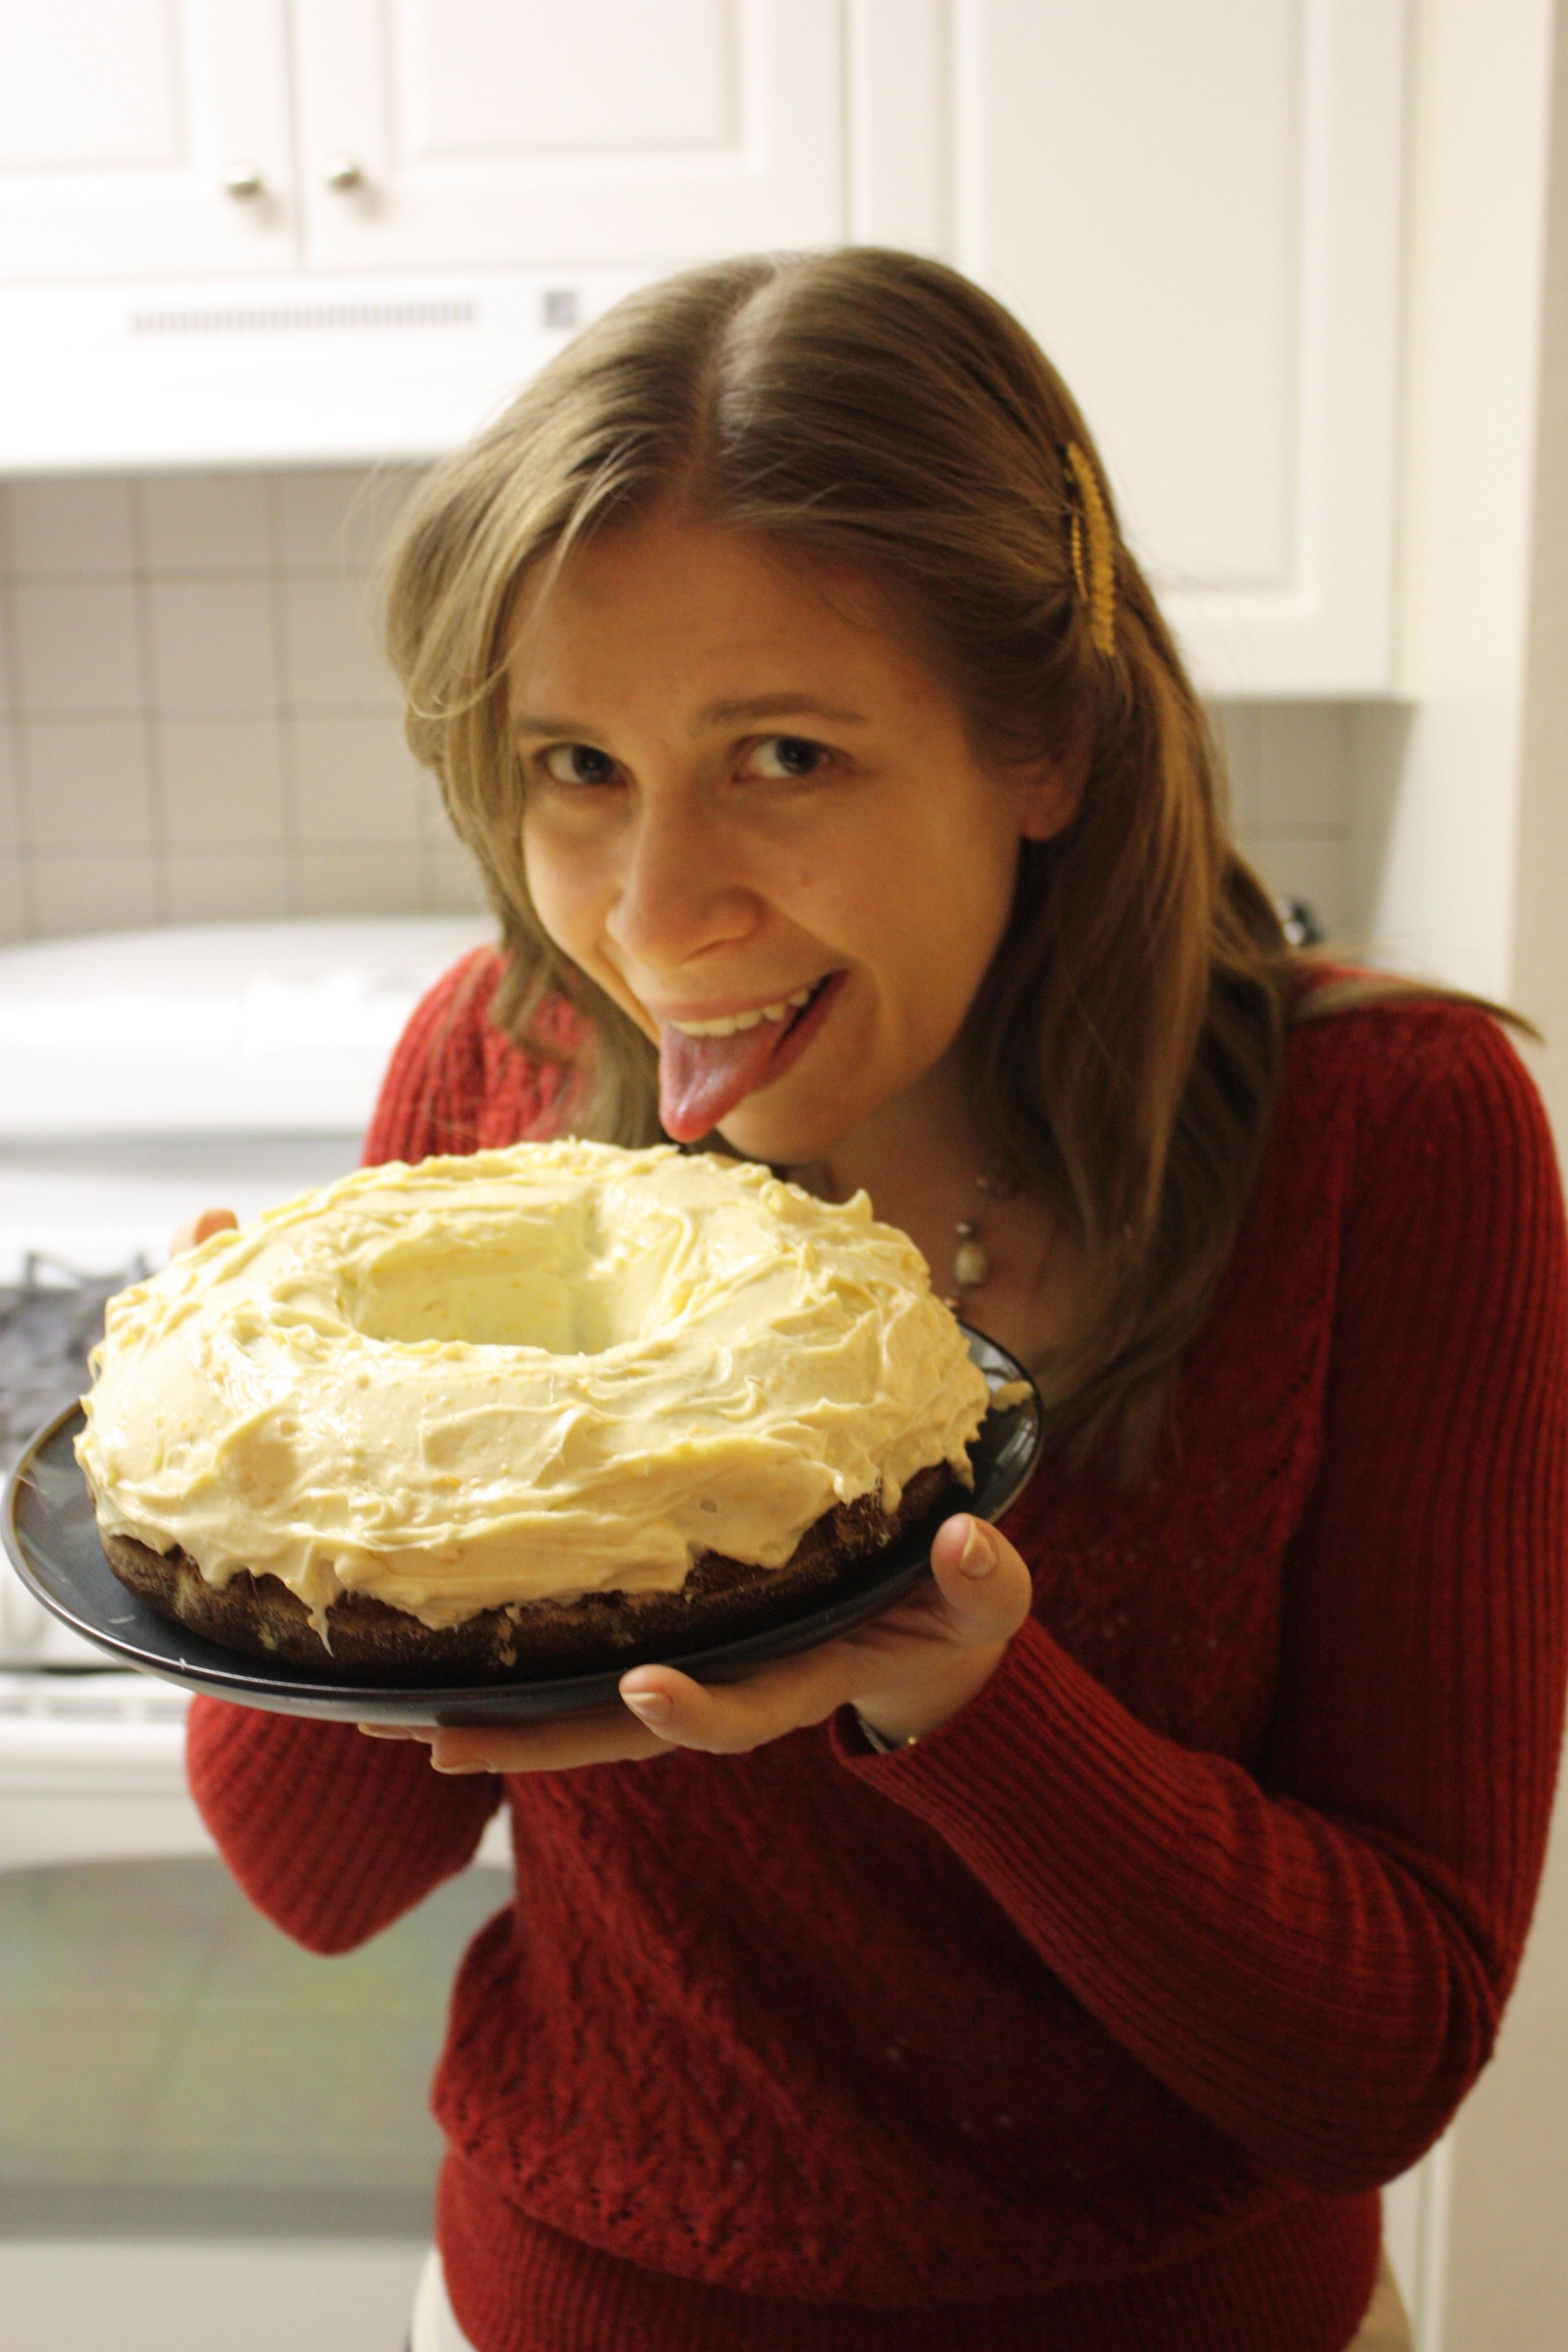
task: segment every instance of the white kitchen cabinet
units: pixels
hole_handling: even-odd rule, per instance
[[[659,269],[721,251],[837,242],[844,234],[840,0],[8,0],[0,12],[0,283],[249,273],[599,267]]]
[[[833,243],[844,236],[840,0],[294,0],[302,257],[310,268],[668,267],[723,252]]]
[[[7,0],[0,9],[0,280],[40,282],[199,273],[249,276],[294,267],[295,236],[285,24],[275,0]]]
[[[0,6],[0,473],[420,459],[465,437],[579,328],[631,288],[686,262],[736,250],[839,242],[846,232],[841,0],[5,0]],[[79,58],[92,60],[78,110]]]
[[[855,0],[851,235],[919,246],[945,256],[1008,300],[1063,370],[1100,440],[1131,538],[1212,691],[1226,694],[1378,693],[1390,687],[1405,26],[1402,0]]]

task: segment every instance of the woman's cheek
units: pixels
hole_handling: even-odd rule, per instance
[[[525,821],[522,838],[524,873],[534,910],[550,939],[576,962],[583,963],[601,927],[595,917],[597,860],[580,845],[564,842],[545,823]]]

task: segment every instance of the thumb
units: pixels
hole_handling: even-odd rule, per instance
[[[931,1551],[931,1569],[941,1594],[969,1640],[982,1642],[1010,1639],[1028,1613],[1032,1599],[1032,1580],[1026,1561],[997,1528],[969,1514],[948,1518],[938,1532]]]
[[[238,1221],[234,1213],[226,1208],[209,1208],[194,1218],[185,1220],[177,1227],[171,1243],[171,1256],[176,1256],[187,1253],[218,1232],[237,1228]]]

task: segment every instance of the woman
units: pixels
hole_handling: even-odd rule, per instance
[[[434,992],[398,1049],[366,1150],[374,1160],[574,1131],[739,1151],[837,1199],[864,1185],[976,1322],[1032,1363],[1047,1401],[1048,1460],[1000,1532],[951,1518],[926,1592],[857,1634],[722,1689],[640,1666],[600,1717],[387,1741],[197,1702],[192,1782],[241,1883],[290,1933],[326,1951],[368,1937],[468,1860],[492,1810],[510,1803],[518,1895],[465,1958],[435,2102],[451,2145],[437,2206],[447,2340],[497,2352],[610,2345],[1316,2352],[1408,2340],[1379,2263],[1378,2191],[1439,2135],[1490,2051],[1538,1884],[1563,1706],[1563,1227],[1541,1107],[1487,1009],[1306,964],[1226,835],[1207,730],[1166,630],[1113,521],[1089,434],[1054,371],[997,304],[912,256],[857,251],[723,264],[638,295],[583,337],[423,492],[394,556],[389,613],[414,741],[486,874],[504,938]]]

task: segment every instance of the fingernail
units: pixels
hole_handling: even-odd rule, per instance
[[[672,1713],[672,1702],[667,1694],[657,1691],[631,1693],[622,1691],[622,1696],[626,1705],[641,1719],[650,1724],[664,1721]]]
[[[440,1762],[432,1755],[432,1767],[437,1772],[447,1775],[471,1774],[490,1771],[493,1768],[488,1758],[449,1763]]]
[[[970,1578],[977,1580],[986,1576],[994,1569],[996,1556],[994,1547],[989,1533],[980,1521],[971,1518],[970,1530],[958,1563],[961,1571]]]

